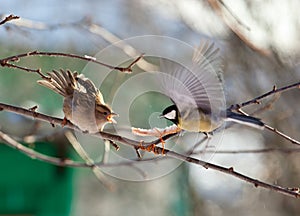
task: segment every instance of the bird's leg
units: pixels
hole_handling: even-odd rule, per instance
[[[142,159],[142,156],[139,150],[141,148],[139,147],[135,147],[135,149],[138,159]],[[142,144],[141,143],[144,141],[141,141],[140,144],[141,146]]]
[[[205,149],[206,149],[212,146],[209,146],[210,141],[212,138],[213,134],[212,130],[211,132],[203,132],[203,133],[205,136],[205,140],[207,140],[205,146],[204,145]]]
[[[213,132],[203,132],[203,133],[206,137],[207,138],[209,139],[210,138],[213,136]]]

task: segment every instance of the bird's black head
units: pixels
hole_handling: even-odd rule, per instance
[[[163,110],[162,114],[160,116],[161,118],[165,118],[171,121],[175,124],[177,125],[179,122],[179,113],[178,109],[176,105],[172,105]]]

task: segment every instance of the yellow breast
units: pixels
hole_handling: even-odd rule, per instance
[[[203,114],[204,115],[200,115],[199,118],[184,118],[184,120],[180,119],[179,122],[178,127],[184,130],[194,132],[210,132],[216,129],[219,125],[214,122],[212,122],[210,116]]]

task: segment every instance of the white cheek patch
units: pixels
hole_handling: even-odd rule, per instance
[[[176,112],[177,111],[173,110],[172,111],[164,115],[165,118],[170,119],[175,119],[176,117]]]

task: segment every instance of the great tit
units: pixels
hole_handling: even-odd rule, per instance
[[[263,128],[264,124],[261,120],[257,118],[236,113],[226,108],[225,98],[223,90],[222,79],[221,59],[219,55],[219,49],[214,47],[214,43],[205,42],[195,50],[191,65],[182,65],[167,59],[160,59],[160,72],[165,73],[160,78],[163,88],[163,92],[174,104],[164,109],[160,116],[171,121],[181,129],[187,131],[209,133],[221,127],[225,121],[230,121],[258,128]]]

